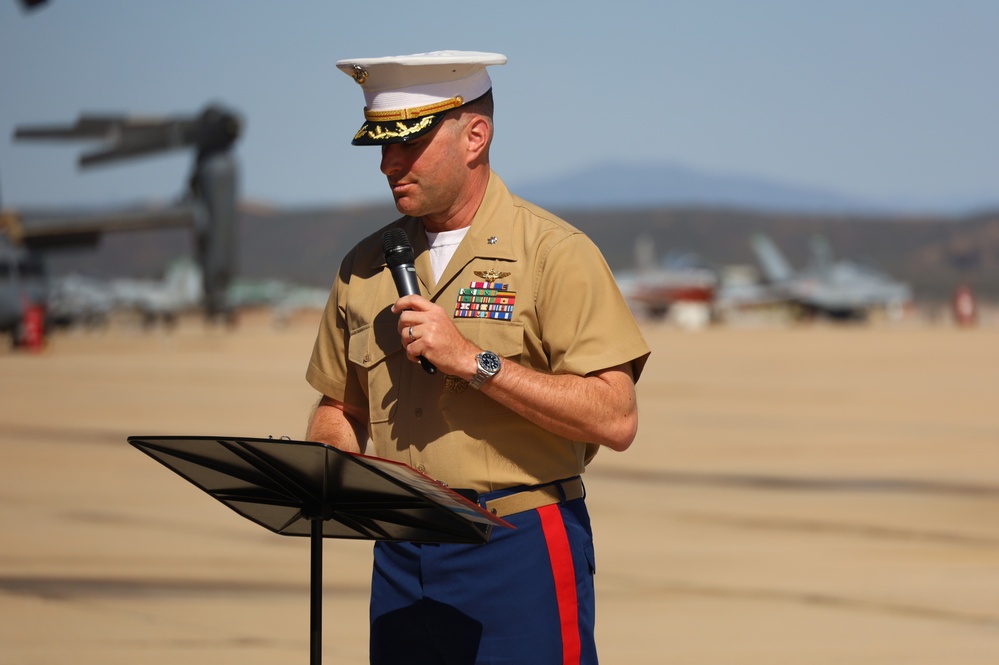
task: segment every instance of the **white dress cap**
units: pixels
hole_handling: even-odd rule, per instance
[[[409,140],[429,131],[447,111],[479,98],[491,89],[491,81],[486,70],[486,66],[506,64],[506,56],[495,53],[451,50],[391,57],[344,59],[335,65],[361,85],[365,100],[365,124],[355,137],[354,144],[381,144]]]

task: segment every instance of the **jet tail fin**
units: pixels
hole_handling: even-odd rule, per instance
[[[757,232],[751,239],[752,247],[765,277],[769,282],[781,282],[789,280],[793,276],[793,271],[789,263],[773,241],[767,236]]]
[[[643,234],[636,238],[634,251],[636,268],[642,273],[654,271],[657,266],[657,261],[654,241],[651,236]]]

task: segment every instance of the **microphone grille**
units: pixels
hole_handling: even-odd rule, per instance
[[[396,267],[403,264],[412,264],[415,260],[415,254],[404,230],[398,227],[394,227],[387,230],[382,237],[382,242],[386,263],[391,267]]]

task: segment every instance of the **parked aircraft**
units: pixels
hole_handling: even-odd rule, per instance
[[[803,270],[794,270],[772,239],[758,232],[751,237],[751,245],[760,265],[769,299],[785,299],[800,309],[804,315],[821,315],[844,320],[864,320],[873,310],[899,311],[913,299],[910,286],[869,267],[848,261],[835,261],[829,243],[821,236],[814,237],[812,244],[813,263]]]
[[[226,291],[236,271],[237,169],[231,149],[241,132],[241,121],[235,114],[219,106],[209,106],[197,115],[154,118],[83,114],[73,125],[22,127],[15,130],[15,139],[40,140],[87,140],[103,142],[98,148],[82,155],[78,164],[83,168],[177,149],[194,148],[195,158],[187,189],[175,204],[153,208],[143,207],[83,213],[50,211],[7,210],[0,215],[0,232],[5,233],[12,244],[33,256],[31,262],[41,262],[40,255],[60,246],[94,246],[105,232],[183,226],[193,229],[195,250],[202,275],[203,293],[202,303],[210,317],[232,319],[232,313],[226,298]],[[23,293],[11,290],[13,281],[9,277],[0,286],[9,319],[17,316],[10,302],[24,302]]]
[[[75,273],[52,278],[48,295],[46,315],[46,323],[51,328],[79,326],[91,328],[103,326],[108,322],[115,308],[115,299],[110,283],[105,280]]]
[[[669,254],[659,262],[652,239],[644,236],[637,239],[635,248],[636,270],[618,273],[616,277],[620,289],[633,308],[637,309],[654,318],[661,318],[672,312],[693,325],[702,325],[707,323],[718,282],[718,277],[715,271],[704,263],[695,255],[688,253]]]
[[[116,279],[109,282],[115,308],[134,312],[140,315],[144,323],[150,325],[158,321],[171,325],[176,322],[177,316],[200,307],[202,300],[202,285],[203,277],[200,268],[193,262],[181,260],[170,266],[162,280],[140,279]]]
[[[308,311],[321,312],[325,307],[329,298],[329,289],[325,287],[314,287],[296,284],[274,279],[264,280],[240,280],[233,284],[228,295],[232,306],[240,309],[266,307],[270,309],[275,326],[282,327],[286,325],[299,313]]]
[[[103,325],[115,313],[137,315],[143,324],[149,326],[158,323],[173,325],[181,315],[197,310],[202,304],[202,275],[199,265],[188,259],[178,259],[168,269],[162,279],[105,279],[78,274],[52,277],[48,301],[47,319],[53,326],[62,327],[78,326],[93,327]],[[275,325],[282,326],[301,311],[323,311],[329,296],[329,288],[303,286],[274,279],[264,280],[234,280],[226,295],[227,305],[235,311],[250,308],[265,308],[271,311]]]
[[[103,325],[114,312],[130,312],[139,316],[146,326],[160,321],[171,326],[180,315],[200,307],[202,302],[202,277],[200,267],[192,261],[181,259],[171,265],[162,279],[105,279],[77,274],[72,274],[51,278],[47,302],[46,319],[52,327],[84,326],[89,327]]]

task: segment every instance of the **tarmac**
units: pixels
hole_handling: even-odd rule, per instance
[[[612,664],[995,664],[999,652],[999,328],[958,329],[944,324],[722,328],[693,332],[645,322],[653,355],[638,386],[641,420],[638,439],[626,453],[600,452],[585,476],[597,547],[597,638],[602,662]],[[190,320],[171,332],[118,325],[104,332],[55,333],[41,353],[0,350],[0,665],[236,664],[307,663],[309,656],[309,540],[278,536],[243,518],[128,444],[128,435],[302,436],[315,393],[303,380],[317,321],[309,316],[276,329],[265,316],[250,317],[234,330],[214,329]],[[324,543],[323,661],[347,665],[366,664],[370,542],[326,539]]]

